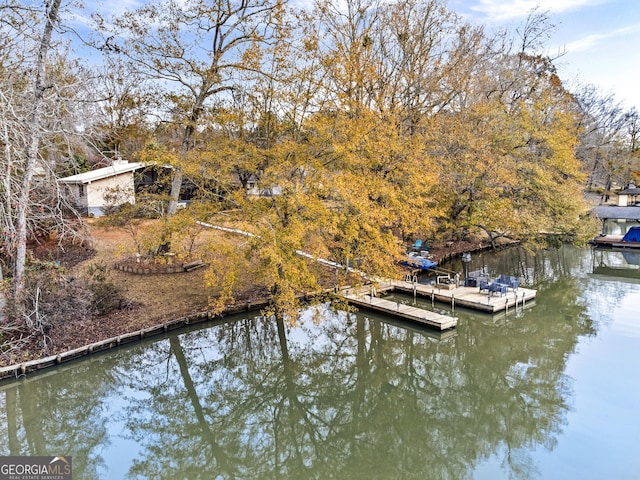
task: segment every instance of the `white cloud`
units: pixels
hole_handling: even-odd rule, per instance
[[[515,0],[511,2],[506,2],[503,0],[478,0],[476,4],[470,7],[472,11],[482,14],[485,20],[491,22],[502,22],[518,18],[525,17],[533,10],[537,7],[541,11],[549,11],[556,14],[590,6],[606,3],[610,0]]]
[[[622,37],[639,32],[640,32],[640,24],[636,24],[616,29],[606,33],[594,34],[590,34],[586,36],[568,43],[565,47],[568,52],[578,52],[588,50],[593,48],[607,40],[618,37]]]

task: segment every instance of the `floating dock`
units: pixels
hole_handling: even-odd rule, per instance
[[[597,247],[610,248],[631,249],[640,250],[640,242],[630,241],[623,241],[623,235],[607,235],[597,237],[591,240],[591,244]]]
[[[437,302],[450,304],[452,308],[461,307],[489,313],[508,312],[511,308],[523,307],[536,298],[537,290],[520,287],[515,290],[509,288],[506,294],[480,292],[479,287],[469,287],[449,285],[430,285],[407,281],[386,279],[377,281],[374,287],[366,287],[359,289],[345,289],[340,293],[348,302],[359,307],[376,311],[402,319],[441,330],[446,330],[457,326],[457,318],[437,313],[423,308],[412,306],[389,300],[378,298],[375,293],[392,292],[397,291],[431,299],[432,303]]]
[[[522,306],[536,298],[537,290],[519,287],[516,291],[509,289],[505,295],[493,293],[480,292],[479,287],[468,287],[460,286],[451,288],[447,285],[430,285],[398,280],[388,280],[387,282],[396,291],[400,291],[404,293],[414,294],[423,298],[430,298],[434,301],[447,303],[454,307],[463,307],[489,313],[494,313]]]
[[[444,315],[420,308],[389,300],[382,299],[367,293],[351,292],[347,290],[342,292],[342,296],[351,304],[355,305],[361,308],[377,311],[416,323],[429,326],[441,330],[445,330],[453,328],[457,325],[457,318]]]

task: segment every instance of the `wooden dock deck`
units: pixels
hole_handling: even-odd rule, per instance
[[[494,313],[517,307],[525,304],[535,299],[537,292],[536,290],[519,287],[516,292],[510,289],[506,295],[492,294],[490,295],[485,292],[480,292],[478,287],[467,287],[461,286],[450,289],[444,288],[439,288],[435,285],[428,285],[397,280],[388,280],[387,282],[394,287],[394,290],[406,293],[413,294],[415,289],[416,295],[425,298],[431,298],[435,301],[451,304],[455,307],[463,307],[478,310],[489,313]]]
[[[425,325],[441,330],[445,330],[453,328],[457,325],[457,318],[444,315],[420,308],[376,297],[368,293],[363,293],[346,290],[341,293],[348,302],[359,307],[380,312],[420,324]]]
[[[608,248],[635,249],[636,250],[640,249],[640,242],[634,242],[628,241],[624,243],[622,235],[608,235],[597,237],[591,240],[591,244],[597,247]]]

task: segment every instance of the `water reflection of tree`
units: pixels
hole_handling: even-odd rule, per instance
[[[96,478],[103,462],[100,449],[110,441],[107,429],[113,409],[107,403],[122,391],[127,392],[122,417],[131,438],[140,445],[140,454],[129,471],[131,478],[468,478],[479,463],[498,454],[509,477],[533,478],[538,470],[529,452],[540,446],[553,449],[571,403],[571,383],[564,375],[566,357],[573,351],[580,336],[595,334],[586,297],[601,291],[601,284],[575,274],[574,262],[582,263],[584,252],[569,252],[553,252],[545,258],[521,257],[509,265],[534,269],[539,295],[535,308],[503,320],[481,315],[463,315],[456,336],[444,340],[359,315],[321,311],[319,324],[308,321],[291,331],[281,320],[259,318],[228,323],[92,360],[3,389],[0,393],[0,439],[0,454],[31,454],[72,453],[78,478]]]
[[[3,390],[4,404],[0,403],[0,438],[7,438],[6,443],[0,442],[0,455],[71,455],[73,459],[74,478],[98,478],[98,468],[104,463],[100,453],[104,445],[108,443],[106,424],[108,420],[105,405],[117,384],[113,376],[113,360],[105,356],[97,360],[78,364],[73,367],[27,379],[13,385],[7,385]]]
[[[145,450],[131,471],[132,476],[163,478],[444,478],[467,478],[477,463],[503,450],[505,468],[514,477],[528,478],[536,474],[535,466],[527,451],[538,444],[552,449],[566,420],[570,399],[570,384],[563,374],[566,355],[574,349],[578,337],[590,332],[591,325],[575,302],[564,312],[571,321],[558,321],[558,317],[518,317],[500,326],[489,321],[470,322],[446,342],[358,315],[328,317],[317,327],[308,322],[289,334],[283,321],[261,319],[240,321],[211,330],[177,337],[155,353],[169,357],[164,367],[151,376],[148,371],[131,379],[132,385],[143,389],[149,397],[130,399],[128,429]]]
[[[584,277],[584,272],[591,272],[591,254],[589,249],[582,249],[565,245],[560,248],[553,248],[532,252],[522,247],[511,247],[498,252],[488,251],[473,255],[470,269],[481,269],[493,278],[501,274],[518,276],[523,286],[533,286],[537,288],[542,284],[550,284],[559,279],[565,277],[579,278]],[[459,264],[455,269],[460,270]]]

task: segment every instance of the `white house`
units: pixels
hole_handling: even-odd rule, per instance
[[[135,203],[135,193],[134,172],[146,165],[139,162],[129,162],[122,160],[115,160],[112,165],[87,172],[66,177],[58,180],[67,186],[72,196],[75,200],[76,206],[81,212],[93,216],[100,216],[104,214],[104,208],[107,204],[105,193],[112,192],[117,189],[121,194],[118,200],[119,204],[128,203]]]
[[[640,196],[640,188],[638,188],[634,185],[629,185],[629,188],[622,190],[618,192],[618,206],[625,207],[631,205],[636,205],[637,201],[637,197]]]

